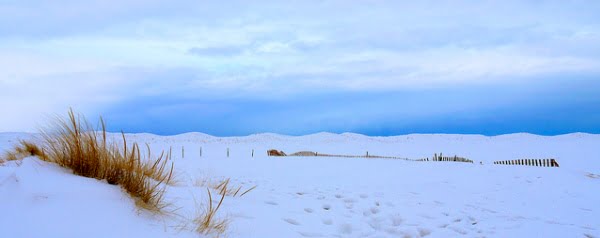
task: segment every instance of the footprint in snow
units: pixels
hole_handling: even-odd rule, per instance
[[[421,237],[425,237],[431,234],[431,231],[428,229],[423,228],[419,228],[418,230],[420,238]]]
[[[330,210],[331,208],[332,207],[328,204],[324,204],[322,208],[325,210]]]
[[[380,212],[379,208],[375,207],[371,207],[370,210],[371,213],[374,214],[378,214]]]
[[[278,205],[278,203],[273,201],[265,201],[266,204],[273,205]]]
[[[309,208],[305,208],[304,211],[308,213],[313,213],[313,209]]]
[[[300,224],[297,220],[289,218],[282,219],[284,220],[284,221],[292,225],[300,225]]]

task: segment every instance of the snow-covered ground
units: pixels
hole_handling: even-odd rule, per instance
[[[0,233],[2,237],[199,237],[191,229],[189,221],[200,207],[194,204],[206,203],[206,188],[198,184],[204,180],[217,181],[231,177],[231,184],[248,188],[257,185],[256,189],[241,197],[227,197],[218,216],[231,219],[226,237],[530,237],[600,237],[600,136],[580,133],[549,137],[526,134],[514,134],[491,137],[475,135],[410,135],[390,137],[370,137],[354,134],[336,134],[322,133],[298,137],[269,134],[221,138],[198,133],[190,133],[174,136],[157,136],[149,134],[127,134],[129,141],[149,144],[155,154],[172,147],[173,159],[179,183],[167,189],[167,200],[178,215],[158,216],[137,209],[132,199],[118,187],[97,180],[75,176],[64,169],[29,157],[20,163],[9,162],[0,167]],[[467,157],[476,163],[434,162],[420,162],[386,159],[308,157],[267,157],[267,149],[278,149],[289,153],[306,150],[330,154],[360,155],[364,154],[405,157],[415,159],[430,157],[435,153]],[[523,158],[557,158],[560,168],[494,165],[492,161]],[[0,152],[9,149],[18,139],[31,138],[31,134],[13,133],[0,133]],[[181,152],[183,146],[186,152],[183,158]]]

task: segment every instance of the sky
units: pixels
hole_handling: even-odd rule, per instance
[[[294,135],[302,135],[325,131],[337,133],[350,132],[379,136],[419,133],[449,133],[493,135],[524,132],[545,135],[554,135],[575,132],[600,133],[600,1],[591,0],[453,1],[311,1],[157,1],[153,0],[111,1],[40,1],[0,0],[0,131],[34,132],[46,125],[54,115],[65,115],[70,107],[94,121],[101,115],[107,122],[109,131],[141,132],[168,135],[190,132],[201,132],[219,136],[236,136],[267,132]]]

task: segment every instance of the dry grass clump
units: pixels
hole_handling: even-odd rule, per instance
[[[156,212],[160,212],[167,206],[163,201],[163,196],[166,188],[165,184],[170,182],[173,172],[173,164],[168,165],[168,156],[163,153],[155,160],[143,158],[137,142],[129,146],[123,133],[121,146],[114,141],[108,143],[104,121],[100,119],[100,130],[96,130],[81,116],[70,110],[68,114],[68,119],[59,119],[51,125],[50,130],[43,131],[42,149],[31,143],[22,142],[20,147],[15,148],[15,153],[21,153],[26,152],[32,155],[37,155],[42,159],[72,170],[74,174],[106,181],[110,184],[119,185],[131,196],[136,199],[136,203],[143,208]]]
[[[195,232],[206,235],[211,234],[216,237],[220,237],[226,231],[229,224],[229,220],[225,218],[217,218],[216,215],[224,200],[225,194],[223,193],[217,205],[214,207],[213,202],[212,195],[209,188],[207,188],[208,197],[209,197],[208,205],[204,209],[200,211],[196,218],[193,221],[196,226]],[[224,187],[223,189],[225,190],[228,188]]]
[[[219,191],[219,195],[222,195],[235,197],[239,195],[241,197],[256,188],[256,186],[254,186],[246,190],[242,191],[242,186],[238,186],[237,189],[235,187],[231,189],[228,189],[230,180],[228,177],[227,179],[218,184],[217,186],[213,187],[214,189]]]
[[[37,156],[43,159],[45,157],[43,153],[43,150],[41,149],[36,145],[30,142],[21,140],[11,151],[7,151],[4,156],[5,160],[8,161],[17,161],[21,160],[26,157],[31,156]],[[0,163],[2,163],[4,159],[0,158]]]
[[[230,188],[230,179],[228,178],[216,183],[206,179],[197,179],[195,185],[198,186],[203,186],[207,185],[208,201],[208,205],[201,209],[193,222],[196,226],[195,231],[201,234],[208,235],[212,235],[219,238],[227,229],[230,220],[226,218],[217,218],[216,216],[226,196],[236,197],[237,196],[241,197],[256,188],[256,185],[248,189],[242,190],[242,186],[239,186]],[[213,204],[214,202],[212,197],[211,188],[217,191],[217,192],[221,197],[215,207]]]
[[[207,178],[197,178],[195,182],[194,181],[194,186],[201,187],[206,187],[211,188],[218,191],[218,194],[228,196],[234,197],[238,196],[241,197],[254,189],[258,186],[254,186],[247,189],[242,190],[243,186],[237,186],[231,187],[230,178],[215,181]]]

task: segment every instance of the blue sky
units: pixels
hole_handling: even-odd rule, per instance
[[[70,106],[92,118],[102,114],[108,121],[110,130],[117,131],[173,134],[195,131],[224,136],[271,132],[298,135],[323,131],[361,133],[371,135],[392,135],[412,133],[462,133],[491,135],[520,132],[550,135],[574,132],[600,133],[600,1],[269,1],[120,1],[0,1],[0,2],[0,131],[34,131],[45,124],[49,115],[64,114]]]

